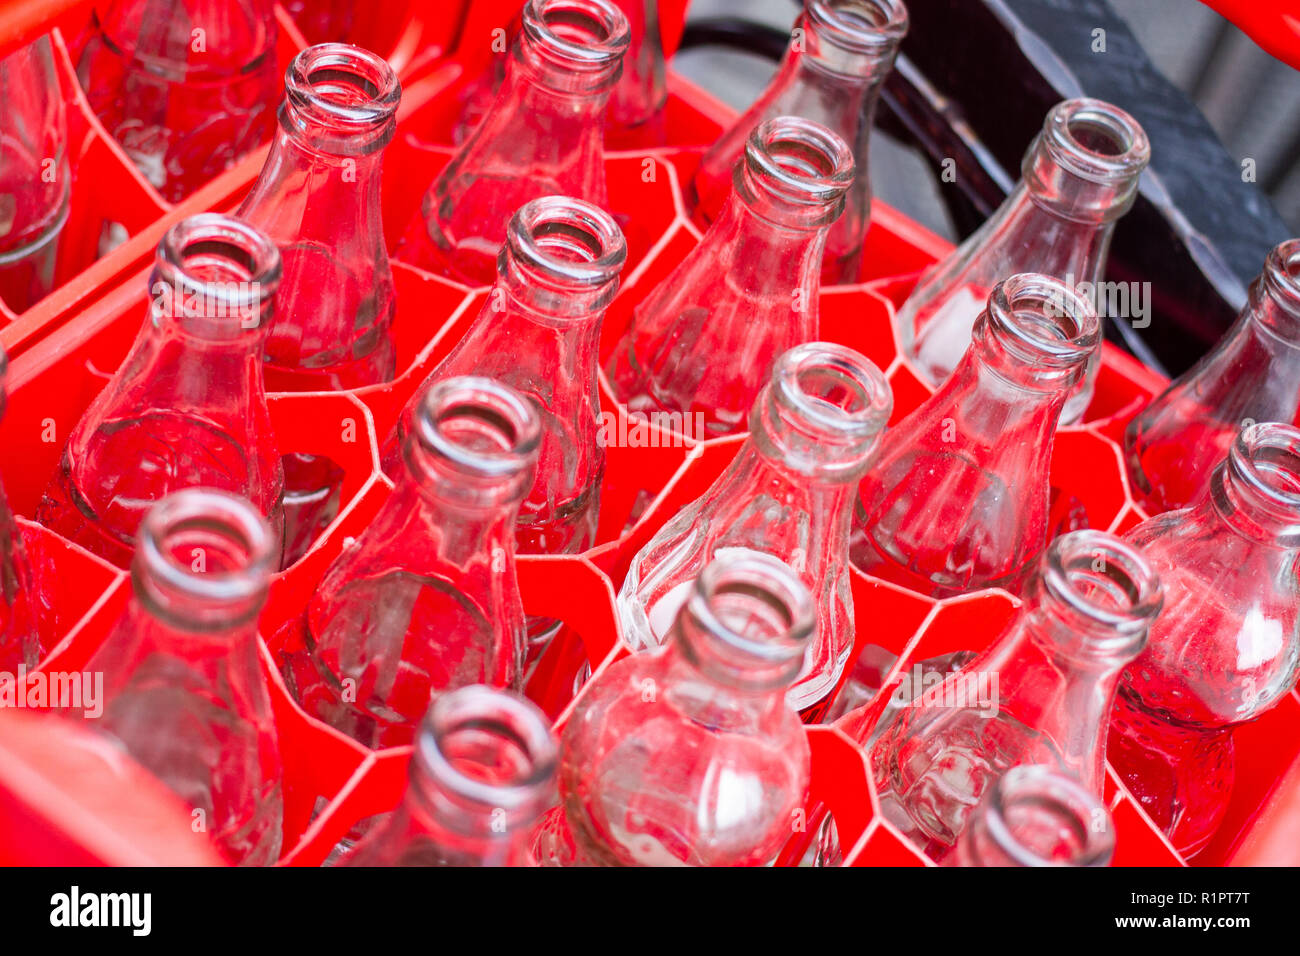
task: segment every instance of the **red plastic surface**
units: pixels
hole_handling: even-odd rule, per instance
[[[602,383],[602,407],[613,419],[597,545],[579,558],[522,557],[519,579],[529,613],[561,618],[567,625],[541,660],[527,690],[560,723],[571,706],[574,677],[585,662],[599,670],[619,655],[613,593],[628,560],[677,509],[700,494],[724,468],[741,442],[738,437],[699,442],[627,420]],[[12,351],[8,413],[0,427],[1,473],[15,510],[30,517],[69,429],[123,358],[145,314],[147,253],[168,221],[201,209],[231,210],[254,177],[262,157],[253,156],[144,228],[127,244],[94,267],[115,278],[91,294],[55,297],[0,333]],[[394,383],[340,394],[272,394],[270,403],[282,451],[327,455],[345,472],[341,513],[302,560],[275,578],[261,631],[269,635],[300,609],[347,538],[361,532],[391,489],[377,467],[377,448],[404,403],[467,327],[486,295],[396,264],[398,376]],[[670,73],[669,145],[610,155],[607,159],[611,206],[628,235],[629,255],[623,291],[608,315],[602,343],[610,349],[636,302],[699,240],[678,199],[680,184],[731,114],[723,105]],[[317,865],[357,821],[395,806],[404,786],[408,748],[372,753],[303,714],[287,695],[273,664],[280,647],[268,646],[264,657],[285,759],[285,864]],[[947,251],[947,244],[879,202],[875,205],[861,284],[823,290],[822,337],[857,348],[888,372],[900,417],[921,401],[929,390],[897,354],[889,319],[923,268]],[[1300,697],[1294,696],[1238,735],[1239,776],[1224,827],[1197,863],[1300,861],[1295,840],[1280,848],[1268,834],[1293,833],[1300,810]],[[1125,423],[1162,382],[1137,362],[1107,346],[1094,402],[1081,426],[1062,431],[1053,462],[1052,483],[1081,501],[1092,527],[1122,530],[1144,517],[1129,495],[1117,440]],[[858,648],[872,642],[900,655],[891,681],[917,661],[950,651],[985,647],[1015,611],[1015,600],[999,591],[937,601],[855,574]],[[40,528],[24,528],[44,580],[57,582],[59,612],[48,620],[46,672],[84,667],[130,593],[128,577]],[[387,151],[383,203],[389,230],[400,228],[420,194],[450,154],[450,132],[469,71],[453,58],[408,77],[398,134]],[[849,865],[925,863],[878,814],[863,753],[836,729],[809,727],[814,762],[809,810],[824,806],[835,816]],[[1113,777],[1107,790],[1118,828],[1116,864],[1178,865],[1182,862]],[[83,823],[54,816],[39,821],[52,852],[90,839]],[[482,58],[481,30],[509,19],[499,15],[466,21],[459,39],[466,60]],[[103,140],[97,162],[133,180],[117,150]],[[128,204],[144,221],[164,207],[146,190]],[[10,786],[0,760],[0,794]]]

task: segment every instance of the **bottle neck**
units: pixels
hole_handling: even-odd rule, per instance
[[[514,49],[507,81],[529,86],[601,113],[622,72],[622,62],[630,41],[630,26],[624,14],[606,0],[572,0],[568,3],[532,0],[523,9],[521,31]]]
[[[813,0],[799,18],[786,54],[787,63],[814,87],[824,87],[828,80],[841,89],[857,88],[859,96],[874,97],[893,68],[900,44],[908,26],[907,13],[902,4],[893,0]]]
[[[1291,427],[1274,423],[1259,423],[1243,429],[1234,442],[1225,460],[1216,467],[1211,477],[1209,494],[1200,507],[1210,510],[1235,533],[1265,546],[1282,550],[1300,549],[1300,433]]]
[[[1286,348],[1300,348],[1300,239],[1293,239],[1280,244],[1270,251],[1261,274],[1251,286],[1248,303],[1243,314],[1243,327],[1253,334],[1260,335]],[[1268,351],[1277,351],[1275,346]]]

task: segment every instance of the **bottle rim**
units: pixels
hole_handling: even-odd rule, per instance
[[[847,438],[872,438],[883,430],[893,410],[893,393],[885,375],[875,364],[855,350],[839,344],[824,342],[808,342],[790,349],[778,359],[771,378],[774,394],[783,407],[793,412],[797,419],[814,427]],[[830,402],[823,394],[827,379],[832,379],[846,398],[842,401]]]
[[[909,14],[902,0],[810,0],[805,11],[808,22],[816,28],[820,37],[840,48],[853,53],[877,56],[895,50],[909,29]]]
[[[592,203],[568,196],[555,195],[533,199],[515,212],[507,227],[506,241],[501,254],[541,275],[547,281],[568,286],[599,287],[618,282],[627,256],[627,246],[623,232],[612,215]],[[507,268],[504,262],[500,264],[502,273]]]
[[[1049,111],[1043,123],[1042,142],[1055,162],[1079,177],[1095,183],[1108,184],[1131,180],[1142,172],[1150,161],[1150,144],[1144,129],[1128,112],[1103,100],[1091,98],[1076,98],[1060,102]]]
[[[191,323],[191,329],[217,338],[232,337],[265,325],[263,311],[272,304],[282,275],[281,253],[275,243],[258,229],[239,219],[218,213],[203,213],[181,220],[168,229],[158,246],[151,286],[151,313],[155,319],[177,318],[219,321],[203,327]],[[234,325],[220,320],[239,319]]]
[[[331,42],[307,47],[295,56],[285,73],[285,99],[309,119],[319,123],[360,131],[394,125],[402,91],[398,75],[384,58],[364,48],[347,43]]]
[[[1109,813],[1100,799],[1071,776],[1044,765],[1024,765],[1012,768],[994,783],[983,820],[990,838],[1000,850],[1019,865],[1027,867],[1058,867],[1062,866],[1095,867],[1107,865],[1113,855],[1115,839]],[[1064,824],[1068,821],[1083,839],[1083,844],[1070,861],[1051,860],[1024,843],[1015,833],[1012,818],[1019,804],[1032,806],[1036,811],[1049,811]],[[1099,830],[1092,825],[1099,812],[1108,825]]]
[[[1300,316],[1300,238],[1293,238],[1284,241],[1273,247],[1267,256],[1261,278],[1271,297],[1290,313]]]
[[[1257,498],[1284,517],[1300,515],[1300,429],[1287,424],[1275,422],[1252,423],[1239,431],[1229,452],[1227,463],[1234,477],[1246,486]]]
[[[855,166],[851,148],[840,136],[821,124],[802,117],[779,116],[764,121],[752,131],[746,143],[744,164],[751,176],[759,180],[780,199],[797,206],[822,207],[842,202],[847,190],[854,180]]]
[[[494,379],[475,376],[459,376],[433,382],[421,398],[415,416],[415,436],[425,450],[471,477],[497,479],[519,476],[531,471],[535,465],[541,440],[540,418],[533,403],[515,390]],[[478,435],[486,438],[496,447],[489,447],[487,442],[469,443],[464,436],[448,425],[475,419]]]
[[[529,0],[522,11],[522,25],[524,33],[548,59],[566,70],[587,73],[604,71],[619,64],[630,43],[630,24],[621,10],[609,0]]]
[[[989,325],[1004,348],[1021,362],[1050,368],[1063,369],[1084,364],[1098,348],[1100,341],[1100,320],[1089,298],[1057,277],[1036,273],[1021,273],[998,282],[991,290],[985,310]]]

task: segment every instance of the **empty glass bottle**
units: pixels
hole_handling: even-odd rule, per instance
[[[168,201],[176,203],[268,139],[273,130],[273,107],[278,94],[276,55],[278,29],[271,0],[112,0],[94,11],[90,37],[78,63],[78,76],[92,109],[142,173]]]
[[[1290,425],[1263,422],[1242,429],[1225,460],[1212,473],[1208,492],[1191,508],[1150,518],[1124,535],[1133,546],[1141,548],[1165,585],[1166,607],[1152,628],[1146,650],[1123,674],[1111,732],[1111,761],[1134,795],[1179,851],[1190,856],[1205,846],[1223,817],[1234,780],[1232,728],[1259,717],[1294,689],[1300,670],[1300,431]]]
[[[562,739],[560,792],[574,857],[555,859],[542,852],[543,862],[609,865],[762,865],[772,860],[790,835],[807,793],[810,753],[799,717],[786,703],[785,693],[803,668],[803,656],[816,624],[811,596],[791,568],[768,554],[744,552],[717,556],[701,572],[679,614],[672,639],[662,647],[617,662],[591,682],[567,722]]]
[[[406,795],[395,813],[368,835],[342,863],[347,866],[526,866],[535,864],[530,848],[533,823],[554,801],[558,748],[545,715],[532,703],[516,695],[473,684],[438,696],[416,732]]]
[[[1099,347],[1099,321],[1090,303],[1066,283],[1046,275],[1016,275],[996,285],[976,322],[970,347],[953,375],[935,393],[887,434],[877,461],[861,483],[851,553],[854,564],[863,571],[935,596],[946,597],[989,586],[1017,590],[1047,543],[1049,507],[1049,463],[1061,410]]]
[[[1110,815],[1099,796],[1085,789],[1072,777],[1048,766],[1015,766],[993,783],[983,801],[972,811],[953,851],[944,859],[944,865],[970,867],[1107,867],[1114,852],[1115,838]]]
[[[120,621],[87,665],[88,672],[104,674],[103,713],[95,725],[112,736],[137,760],[192,806],[196,832],[205,832],[231,863],[268,866],[278,858],[282,837],[281,757],[258,648],[257,622],[280,551],[273,531],[247,500],[212,489],[190,489],[172,494],[153,506],[143,520],[132,568],[133,598]]]
[[[456,377],[436,382],[425,390],[402,448],[405,467],[390,498],[363,534],[348,545],[326,573],[298,623],[303,650],[286,654],[282,670],[288,686],[307,712],[372,748],[409,744],[433,694],[471,684],[517,687],[525,648],[524,617],[515,574],[515,520],[520,503],[532,485],[541,435],[540,419],[530,402],[512,389],[486,378]]]
[[[972,326],[991,285],[1013,273],[1032,272],[1050,275],[1093,297],[1103,274],[1114,224],[1135,202],[1140,175],[1149,160],[1150,148],[1145,132],[1131,116],[1111,104],[1096,99],[1074,99],[1061,102],[1048,113],[1042,131],[1024,156],[1021,181],[991,218],[946,259],[931,267],[895,317],[897,338],[905,355],[932,385],[938,385],[953,371],[969,344]],[[1092,398],[1097,360],[1069,401],[1061,418],[1063,425],[1078,421]],[[1125,295],[1114,300],[1132,306],[1132,298]],[[1115,315],[1115,319],[1131,319],[1133,315]]]
[[[716,556],[766,552],[788,563],[812,594],[817,620],[801,672],[786,697],[792,707],[802,711],[823,699],[836,685],[853,646],[854,624],[848,560],[848,536],[857,483],[868,466],[892,409],[892,393],[884,376],[868,359],[843,346],[817,342],[800,345],[782,355],[750,415],[750,436],[728,468],[702,497],[683,508],[633,559],[617,600],[626,640],[637,650],[660,645],[669,638],[676,618],[702,568]]]
[[[20,666],[35,668],[45,650],[40,646],[33,592],[32,569],[27,557],[21,532],[2,487],[0,487],[0,673],[16,674]],[[0,414],[2,414],[7,400],[5,388],[8,360],[6,352],[0,345]]]
[[[393,254],[400,260],[475,285],[487,285],[496,278],[496,260],[511,215],[530,199],[556,194],[570,195],[604,208],[607,203],[602,141],[605,109],[630,39],[627,19],[610,0],[529,0],[522,13],[522,33],[514,48],[503,87],[489,112],[430,188]]]
[[[239,219],[204,213],[178,222],[161,239],[149,283],[151,299],[146,321],[125,361],[72,431],[36,515],[42,524],[120,566],[129,564],[137,526],[150,505],[175,490],[200,486],[226,490],[249,499],[280,533],[282,525],[283,472],[266,402],[261,356],[281,270],[280,254],[271,240]]]
[[[739,431],[778,357],[793,346],[819,337],[819,271],[827,230],[844,208],[844,195],[853,180],[853,161],[849,148],[836,134],[816,123],[791,116],[762,122],[749,136],[744,161],[735,165],[733,197],[699,244],[636,308],[630,323],[605,367],[615,394],[632,412],[701,416],[711,436]]]
[[[869,751],[882,811],[915,845],[937,860],[949,851],[965,825],[970,812],[1002,773],[1019,764],[1047,764],[1074,774],[1088,792],[1101,796],[1106,754],[1106,730],[1121,670],[1140,652],[1162,603],[1159,579],[1135,548],[1108,533],[1086,530],[1059,537],[1047,548],[1038,575],[1032,579],[1021,614],[982,654],[903,710]]]
[[[1123,437],[1131,486],[1148,514],[1187,507],[1205,490],[1215,467],[1223,460],[1241,427],[1255,421],[1295,422],[1300,404],[1300,238],[1281,243],[1269,253],[1262,272],[1251,288],[1248,304],[1217,346],[1148,405],[1129,425]]]
[[[310,47],[297,55],[285,74],[286,95],[279,111],[279,127],[264,168],[236,215],[269,235],[280,248],[284,266],[274,319],[265,344],[267,386],[272,390],[353,388],[392,380],[397,362],[390,329],[395,307],[393,279],[384,240],[380,204],[382,149],[393,137],[401,91],[396,72],[379,56],[355,46],[333,43]]]
[[[800,116],[823,124],[852,146],[856,172],[847,194],[843,215],[830,227],[821,268],[821,281],[826,284],[855,281],[860,273],[863,244],[870,218],[871,192],[868,156],[871,127],[882,84],[893,67],[894,59],[908,26],[908,14],[901,0],[805,0],[804,12],[797,21],[783,61],[764,93],[705,154],[688,188],[687,203],[698,220],[707,225],[719,216],[731,192],[733,166],[741,160],[750,132],[763,121],[783,115]]]
[[[627,146],[661,143],[665,137],[664,110],[667,97],[666,68],[659,21],[658,0],[613,0],[629,21],[629,46],[624,59],[622,75],[612,91],[607,109],[606,126],[606,143],[612,148]]]
[[[22,313],[53,289],[59,237],[68,218],[71,180],[66,151],[68,139],[64,101],[55,70],[50,37],[43,36],[0,60],[0,102],[4,103],[5,119],[0,129],[0,300],[15,312]]]

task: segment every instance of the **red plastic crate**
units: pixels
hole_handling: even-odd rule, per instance
[[[0,470],[15,510],[31,516],[69,430],[125,355],[146,312],[146,264],[165,226],[194,211],[234,209],[260,167],[262,154],[251,156],[175,208],[153,196],[88,115],[86,129],[99,148],[86,151],[82,176],[140,186],[122,212],[143,225],[134,237],[0,333],[11,352],[10,401],[0,432]],[[585,663],[599,672],[620,655],[613,594],[627,561],[677,509],[700,494],[726,466],[742,439],[734,437],[699,442],[649,428],[640,447],[610,446],[596,547],[580,557],[521,557],[520,580],[527,611],[566,622],[530,682],[529,692],[560,725],[570,709],[575,676]],[[398,378],[388,385],[327,394],[274,394],[270,405],[282,451],[326,455],[343,467],[342,511],[302,560],[275,577],[261,632],[269,636],[299,611],[346,540],[364,529],[392,487],[377,467],[379,444],[418,385],[463,333],[487,295],[396,263]],[[627,232],[629,255],[623,290],[610,312],[601,338],[604,359],[640,298],[694,246],[700,235],[683,213],[679,187],[733,113],[670,70],[669,145],[609,155],[610,205]],[[409,748],[372,752],[305,715],[287,695],[274,664],[281,647],[269,643],[263,657],[285,760],[285,864],[317,865],[358,820],[394,807],[404,787]],[[432,13],[446,4],[412,2],[408,21],[392,30],[393,47],[410,53],[397,135],[386,154],[383,205],[390,240],[404,226],[421,193],[451,155],[450,134],[465,86],[489,62],[492,31],[508,23],[516,2],[474,2],[459,30],[457,52],[445,59],[412,55],[410,36],[452,38],[457,28]],[[951,247],[884,204],[875,203],[861,283],[822,290],[822,337],[860,350],[886,371],[895,393],[897,421],[930,392],[897,352],[890,316],[923,269]],[[1197,863],[1297,861],[1300,848],[1276,838],[1300,827],[1300,697],[1293,694],[1264,718],[1238,732],[1238,780],[1224,826]],[[1051,482],[1082,502],[1092,527],[1123,531],[1144,517],[1129,493],[1117,441],[1128,418],[1164,383],[1134,360],[1106,345],[1095,399],[1082,424],[1059,433]],[[854,573],[858,647],[876,643],[899,655],[891,681],[917,661],[951,650],[984,648],[1016,610],[1017,601],[999,590],[939,601]],[[50,652],[41,669],[67,672],[83,667],[125,605],[128,577],[38,526],[26,524],[29,546],[59,605],[41,635]],[[823,805],[834,815],[850,865],[927,863],[879,816],[864,753],[836,729],[809,726],[813,763],[809,812]],[[1107,793],[1117,826],[1116,865],[1183,863],[1112,774]],[[42,820],[52,847],[88,840],[86,826],[52,815]],[[680,31],[685,2],[661,2],[668,49]],[[602,409],[623,417],[602,378]],[[0,760],[0,794],[13,790],[12,774]],[[302,44],[289,29],[285,60]]]

